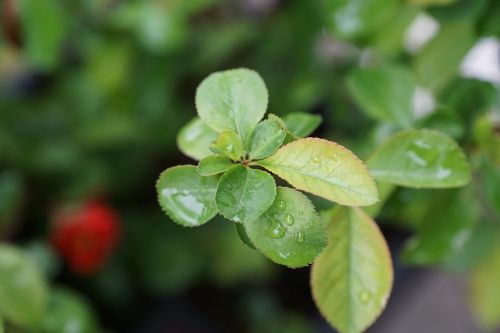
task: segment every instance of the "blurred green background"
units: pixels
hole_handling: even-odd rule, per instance
[[[500,3],[496,0],[232,0],[1,0],[0,19],[0,241],[23,252],[0,251],[0,302],[0,333],[3,317],[7,332],[162,332],[176,333],[207,332],[291,333],[332,332],[315,308],[309,293],[308,269],[288,270],[273,264],[241,243],[232,225],[220,219],[195,230],[178,227],[163,214],[156,201],[154,186],[158,174],[171,165],[195,163],[176,149],[176,132],[195,115],[194,97],[197,84],[213,71],[246,66],[260,72],[270,92],[269,112],[281,115],[299,111],[320,114],[325,121],[314,135],[336,140],[365,159],[388,135],[405,128],[435,127],[456,139],[467,152],[474,169],[474,182],[463,190],[443,191],[397,189],[390,197],[378,220],[394,252],[396,269],[394,299],[374,332],[397,332],[398,323],[405,323],[395,307],[407,307],[417,318],[413,323],[430,320],[409,305],[417,298],[407,292],[425,284],[428,271],[415,267],[432,266],[469,276],[490,291],[490,300],[482,299],[482,290],[472,287],[470,306],[478,319],[460,317],[468,304],[440,319],[455,326],[430,325],[426,332],[482,332],[500,325],[500,264],[497,259],[500,228],[500,147],[499,70]],[[119,245],[101,270],[88,277],[73,273],[50,244],[54,212],[65,206],[77,205],[98,198],[119,214],[122,233]],[[2,278],[3,270],[33,276],[32,268],[41,274],[42,284],[35,282],[24,296],[13,294]],[[17,311],[43,314],[44,325],[34,326],[7,309],[17,305]],[[353,76],[360,68],[376,70],[355,85]],[[30,258],[13,270],[5,265],[17,256]],[[42,294],[39,308],[33,305],[30,295]],[[467,292],[462,280],[450,293]],[[424,329],[415,325],[404,332],[419,332]],[[328,203],[316,201],[317,207],[328,208]],[[11,296],[18,304],[6,302]]]

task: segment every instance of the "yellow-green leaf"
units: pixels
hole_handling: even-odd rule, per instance
[[[220,156],[214,156],[210,156],[203,159],[199,162],[197,169],[199,174],[203,176],[209,176],[218,174],[226,171],[234,165],[232,161],[228,158]]]
[[[500,245],[497,244],[492,253],[476,268],[471,272],[470,287],[470,299],[473,312],[479,324],[487,330],[492,331],[500,326],[500,290],[499,286],[500,278]]]
[[[367,215],[358,208],[340,207],[331,218],[329,228],[329,244],[315,261],[311,273],[311,280],[313,297],[320,311],[330,324],[342,333],[360,333],[373,323],[384,309],[391,291],[393,279],[393,272],[391,258],[386,242],[375,222]]]
[[[18,326],[25,328],[35,328],[39,326],[43,318],[47,300],[47,285],[41,273],[33,262],[21,251],[14,247],[5,245],[0,245],[0,312],[5,320]]]
[[[221,132],[215,141],[210,145],[210,149],[215,153],[228,157],[234,161],[240,160],[243,153],[243,146],[242,142],[236,132],[228,130]]]
[[[298,189],[311,193],[346,206],[364,206],[376,203],[378,199],[376,186],[366,167],[352,152],[340,145],[326,140],[315,138],[304,138],[292,142],[284,146],[271,156],[257,163],[285,180]]]

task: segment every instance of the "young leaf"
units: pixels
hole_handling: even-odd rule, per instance
[[[256,221],[247,221],[245,224],[245,229],[251,241],[258,250],[275,262],[293,268],[305,266],[312,262],[317,255],[321,252],[326,245],[327,241],[325,225],[321,223],[313,205],[305,195],[293,189],[278,186],[276,198],[272,206],[262,215]]]
[[[388,66],[380,68],[362,69],[354,71],[349,77],[347,83],[350,92],[356,101],[367,114],[375,119],[387,121],[397,124],[404,128],[410,127],[412,120],[412,101],[414,92],[416,88],[416,80],[406,68],[393,66]]]
[[[217,154],[223,155],[228,157],[234,161],[240,160],[243,153],[243,145],[238,135],[233,131],[222,131],[219,135],[215,142],[210,145],[210,149]]]
[[[486,331],[493,331],[500,326],[500,289],[497,287],[500,280],[500,247],[498,243],[488,257],[484,259],[482,263],[471,272],[470,287],[470,298],[472,309],[479,323]]]
[[[334,215],[328,227],[329,231],[329,244],[316,260],[313,265],[311,272],[311,281],[313,297],[323,316],[341,333],[359,333],[365,330],[379,316],[386,304],[392,287],[393,275],[391,256],[384,238],[374,221],[358,208],[351,208],[341,207]]]
[[[205,176],[209,176],[218,174],[226,171],[231,168],[234,164],[231,160],[225,157],[219,156],[210,156],[203,159],[199,162],[197,170],[200,175]]]
[[[11,246],[4,245],[0,245],[0,312],[5,320],[24,328],[34,328],[39,326],[43,318],[46,305],[47,287],[46,282],[34,263],[21,251]]]
[[[297,112],[295,113],[291,113],[286,115],[283,120],[288,130],[296,136],[299,137],[306,137],[312,133],[320,125],[322,121],[322,117],[320,115],[316,115],[305,113]]]
[[[251,249],[256,250],[257,250],[248,236],[248,235],[243,224],[241,223],[234,223],[237,233],[242,242]]]
[[[252,133],[249,140],[249,155],[252,160],[265,158],[273,154],[282,144],[286,135],[286,132],[275,119],[266,119],[258,124]]]
[[[374,182],[364,164],[349,150],[333,142],[316,138],[306,138],[294,141],[284,146],[271,156],[257,163],[287,181],[296,188],[319,196],[346,206],[362,206],[374,204],[378,199],[377,189]]]
[[[219,132],[226,130],[234,130],[240,137],[242,142],[246,142],[247,137],[251,132],[255,126],[263,117],[266,111],[268,102],[268,93],[264,82],[260,76],[252,70],[241,68],[214,73],[204,79],[197,89],[196,96],[196,105],[198,113],[205,123],[214,129]]]
[[[184,226],[198,226],[207,222],[215,216],[217,212],[215,201],[215,195],[219,177],[213,176],[204,177],[198,174],[195,166],[186,165],[169,168],[160,175],[156,185],[159,204],[166,213],[176,222]]]
[[[186,155],[196,160],[200,160],[208,156],[213,155],[209,148],[210,144],[217,138],[218,134],[204,123],[199,117],[195,117],[181,129],[177,137],[177,144],[180,150]]]
[[[401,132],[393,136],[383,143],[369,159],[367,163],[371,173],[378,181],[391,183],[410,187],[441,188],[458,187],[466,185],[470,179],[470,168],[464,154],[455,141],[440,132],[422,129],[423,130],[412,130]]]
[[[273,202],[276,195],[276,186],[273,177],[266,172],[259,170],[255,170],[241,165],[237,165],[228,170],[222,177],[217,188],[216,199],[217,207],[219,212],[228,219],[237,222],[254,221],[268,209]]]

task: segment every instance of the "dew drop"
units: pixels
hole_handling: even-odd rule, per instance
[[[281,210],[284,210],[286,207],[287,206],[285,201],[281,200],[280,199],[277,203],[277,207]]]
[[[288,226],[292,226],[294,223],[294,218],[291,214],[287,214],[284,216],[285,222]]]
[[[303,243],[305,240],[305,236],[304,232],[299,232],[297,235],[297,242],[299,243]]]
[[[269,228],[266,232],[267,236],[268,236],[273,239],[278,239],[282,238],[285,234],[287,230],[286,228],[276,221],[273,221]]]
[[[364,290],[360,292],[358,296],[360,301],[364,304],[367,304],[372,299],[372,295],[368,290]]]
[[[230,184],[228,184],[225,186],[227,190],[232,190],[233,188],[234,187]]]
[[[320,158],[316,156],[314,157],[313,157],[312,161],[315,163],[320,163]]]
[[[298,214],[302,216],[304,213],[304,211],[303,210],[299,210],[298,213]]]

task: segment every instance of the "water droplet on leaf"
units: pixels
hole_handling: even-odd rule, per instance
[[[320,163],[320,158],[315,156],[316,157],[313,157],[312,161],[315,163]]]
[[[299,210],[298,213],[298,214],[302,216],[304,213],[304,211],[303,210]]]
[[[282,210],[284,210],[286,207],[287,206],[285,201],[281,200],[280,199],[277,203],[277,207]]]
[[[372,295],[368,290],[364,290],[359,293],[359,297],[360,301],[364,304],[366,304],[372,299]]]
[[[269,237],[273,239],[277,239],[282,238],[285,234],[287,230],[286,228],[282,226],[279,222],[275,221],[273,221],[267,230],[266,233]]]
[[[286,214],[284,218],[285,219],[285,223],[289,226],[292,226],[294,223],[294,217],[290,214]]]
[[[305,240],[305,236],[304,232],[299,232],[297,235],[297,242],[299,243],[303,243]]]

